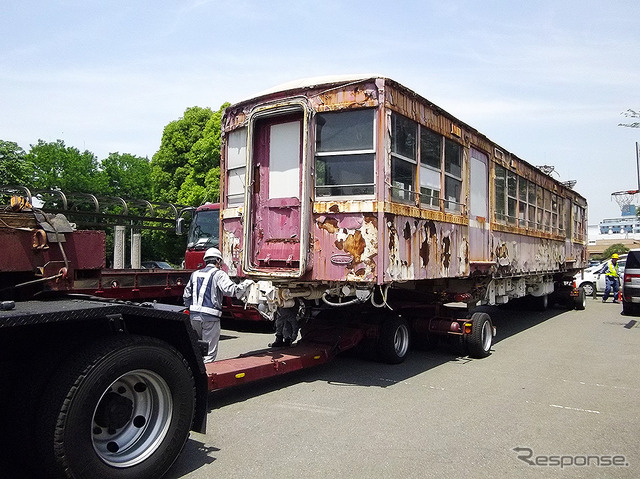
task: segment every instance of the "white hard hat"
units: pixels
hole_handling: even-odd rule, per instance
[[[222,255],[219,249],[218,249],[214,247],[207,249],[207,250],[204,255],[204,261],[206,261],[210,259],[215,259],[222,260]]]

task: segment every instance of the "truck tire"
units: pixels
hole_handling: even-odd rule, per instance
[[[43,463],[49,474],[53,473],[58,477],[139,479],[161,477],[175,461],[187,440],[193,419],[195,403],[195,383],[190,367],[180,353],[169,344],[154,338],[135,336],[119,336],[97,342],[82,351],[60,368],[43,397],[41,408],[42,427],[37,434],[37,442]]]
[[[484,358],[490,355],[490,351],[493,343],[493,327],[489,314],[482,312],[475,312],[471,317],[472,326],[470,334],[466,338],[466,342],[469,356],[473,358]]]
[[[586,293],[585,288],[581,287],[579,288],[578,289],[578,295],[574,298],[574,305],[576,310],[585,310],[587,301],[586,297]]]
[[[638,312],[638,305],[635,303],[625,302],[627,301],[622,300],[622,314],[625,315],[636,315]]]
[[[403,317],[396,316],[385,319],[381,326],[378,342],[378,354],[382,360],[390,364],[398,364],[404,361],[409,351],[410,339],[410,331],[408,323]]]
[[[549,307],[549,295],[545,294],[544,294],[540,296],[535,297],[537,296],[532,297],[534,310],[543,312],[547,310]]]

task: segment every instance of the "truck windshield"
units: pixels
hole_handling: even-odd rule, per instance
[[[187,247],[190,249],[203,250],[212,247],[219,247],[219,210],[204,210],[195,213],[190,226],[189,230]]]

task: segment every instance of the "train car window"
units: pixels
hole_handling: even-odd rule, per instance
[[[518,178],[516,174],[511,171],[507,171],[507,221],[511,224],[515,224],[517,215],[516,211],[517,201],[517,182]]]
[[[227,204],[230,206],[239,206],[244,203],[245,189],[246,148],[247,144],[247,128],[240,128],[229,133],[227,141]]]
[[[495,196],[494,200],[495,212],[495,220],[499,222],[505,221],[506,209],[505,196],[506,198],[506,169],[498,165],[495,165],[494,192]]]
[[[536,228],[536,185],[530,181],[527,181],[528,187],[528,200],[527,198],[528,206],[528,226],[531,230]]]
[[[419,173],[420,181],[420,203],[422,205],[434,208],[439,208],[439,203],[441,188],[441,165],[443,137],[440,135],[426,128],[420,127],[420,169]]]
[[[556,194],[551,194],[551,224],[553,232],[557,234],[558,232],[558,199]]]
[[[316,197],[343,196],[368,196],[374,194],[374,162],[375,158],[374,141],[374,109],[362,109],[358,110],[320,113],[316,115],[316,146],[315,169],[316,184],[315,189]]]
[[[458,212],[461,210],[462,178],[462,147],[457,143],[451,140],[445,138],[444,158],[445,168],[445,209],[452,210]]]
[[[527,226],[527,222],[526,219],[528,206],[527,201],[527,191],[528,181],[520,176],[518,179],[518,225],[523,228]]]
[[[413,203],[415,196],[415,187],[417,147],[417,140],[418,124],[407,118],[393,113],[391,120],[391,176],[392,188],[391,192],[392,198],[404,202]]]

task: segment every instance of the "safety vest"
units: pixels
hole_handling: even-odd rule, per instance
[[[610,277],[618,277],[618,267],[617,262],[614,266],[613,261],[609,260],[607,264],[607,270],[605,274]]]
[[[193,292],[192,304],[190,306],[190,311],[206,313],[215,316],[220,317],[222,313],[221,295],[217,294],[216,276],[219,271],[217,268],[208,266],[202,270],[194,272],[190,281]]]

